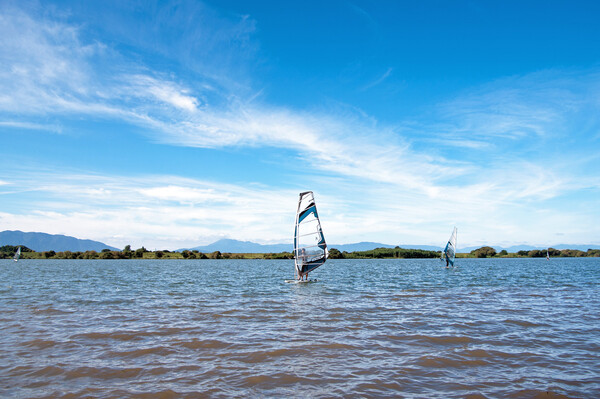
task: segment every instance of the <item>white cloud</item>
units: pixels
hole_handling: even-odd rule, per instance
[[[188,95],[188,90],[177,87],[173,82],[159,80],[148,76],[140,75],[135,75],[123,78],[132,86],[130,88],[132,95],[143,97],[154,97],[161,102],[186,111],[191,112],[196,110],[199,103],[198,99]]]
[[[4,212],[0,214],[1,223],[5,228],[73,235],[82,238],[96,239],[118,247],[129,244],[174,249],[188,245],[208,244],[216,237],[230,237],[233,233],[237,239],[250,239],[261,242],[288,241],[293,222],[297,192],[286,190],[275,190],[257,186],[244,187],[215,182],[185,179],[174,176],[150,176],[139,178],[120,176],[104,176],[85,174],[71,175],[64,173],[34,173],[21,175],[18,190],[25,192],[34,191],[36,196],[22,204],[22,211],[13,213]],[[11,195],[19,195],[13,191]]]
[[[51,125],[38,123],[34,123],[21,121],[12,121],[8,120],[6,121],[0,121],[0,127],[4,127],[18,129],[36,130],[53,132],[56,133],[62,133],[62,128],[57,125]]]

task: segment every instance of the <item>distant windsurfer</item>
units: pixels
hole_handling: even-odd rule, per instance
[[[446,268],[449,268],[449,260],[447,256],[445,257],[446,259]]]

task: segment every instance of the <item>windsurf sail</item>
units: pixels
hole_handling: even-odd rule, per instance
[[[449,266],[454,266],[457,235],[457,230],[455,226],[452,234],[449,239],[444,250],[444,255],[446,259]]]
[[[14,256],[13,260],[16,262],[19,260],[21,253],[21,247],[19,246]]]
[[[313,191],[308,191],[299,194],[299,199],[295,223],[294,242],[294,255],[296,276],[298,279],[319,267],[327,260],[328,255],[328,251],[321,227],[314,198]]]
[[[547,252],[546,259],[549,260],[549,252],[547,248]]]

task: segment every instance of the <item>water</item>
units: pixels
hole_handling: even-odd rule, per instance
[[[445,269],[439,260],[332,260],[310,275],[320,281],[303,285],[283,283],[292,275],[293,261],[240,260],[122,261],[96,260],[44,260],[0,261],[0,397],[33,398],[311,397],[504,398],[600,397],[600,258],[556,259],[459,259],[457,269]]]

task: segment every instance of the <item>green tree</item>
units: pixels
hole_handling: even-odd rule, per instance
[[[500,251],[498,255],[503,256],[507,256],[508,254],[507,250],[504,249]]]
[[[590,257],[600,257],[600,249],[588,249],[587,252],[587,256]]]
[[[156,251],[155,254],[156,258],[160,258],[159,259],[163,257],[163,251]]]
[[[339,250],[335,248],[331,248],[329,251],[329,258],[332,259],[343,259],[344,257],[344,256]]]
[[[484,247],[479,248],[470,252],[470,254],[474,255],[478,258],[481,258],[492,257],[496,255],[496,252],[494,248],[488,246],[484,246]]]
[[[536,249],[528,251],[528,256],[531,257],[545,257],[546,255],[545,250],[544,252]]]
[[[100,254],[100,259],[115,259],[115,255],[114,251],[109,251],[111,250],[105,251],[103,250]]]
[[[552,257],[556,257],[560,256],[561,251],[557,249],[552,248],[548,248],[548,255]]]
[[[143,247],[142,247],[135,250],[135,255],[133,255],[137,258],[142,258],[144,257],[144,253],[149,252]]]

